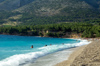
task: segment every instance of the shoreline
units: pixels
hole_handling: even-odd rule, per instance
[[[79,43],[76,47],[74,46],[73,47],[75,47],[75,48],[70,48],[70,49],[74,49],[74,50],[77,48],[77,46],[79,46],[79,45],[81,46],[84,45],[84,40],[82,45]],[[58,63],[64,61],[65,60],[57,59],[61,61],[57,62]],[[64,58],[66,60],[66,56],[67,54],[64,54],[65,57]],[[55,57],[58,58],[58,57],[61,56],[60,54],[59,56]],[[51,56],[47,58],[50,58]],[[68,37],[67,39],[69,39]],[[58,52],[58,53],[60,53]],[[47,65],[47,66],[49,66]],[[62,53],[63,54],[63,53]],[[63,55],[62,55],[63,56]],[[53,59],[53,58],[52,59]],[[56,61],[56,60],[55,60]],[[51,61],[50,62],[51,62]],[[52,64],[52,63],[51,63]],[[56,63],[55,64],[56,64]],[[52,66],[52,65],[51,66]]]
[[[95,38],[97,37],[93,38],[84,38],[80,37],[76,38],[68,37],[53,37],[47,36],[49,37],[45,36],[38,36],[28,35],[24,35],[12,34],[0,34],[1,35],[6,35],[17,36],[21,36],[34,37],[39,37],[52,38],[58,38],[67,39],[71,39],[80,40],[84,40],[91,41],[100,40],[100,38]]]
[[[54,66],[54,65],[63,61],[69,60],[68,59],[69,57],[72,53],[80,48],[85,47],[83,46],[87,46],[85,45],[81,46],[68,49],[64,49],[64,50],[53,53],[47,55],[39,58],[34,62],[24,65],[25,66]]]
[[[76,47],[73,52],[72,52],[68,58],[67,60],[66,58],[66,60],[56,64],[53,66],[70,66],[70,65],[74,60],[83,50],[87,45],[83,45],[85,46]]]
[[[77,49],[76,47],[74,48],[67,49],[53,53],[49,54],[39,58],[34,62],[24,65],[25,66],[54,66],[56,64],[66,60],[67,58],[68,60],[68,58],[73,51]]]
[[[67,58],[66,60],[56,64],[53,66],[69,66],[73,63],[74,64],[76,59],[77,59],[79,55],[83,55],[81,53],[87,49],[85,48],[87,48],[92,45],[96,45],[94,44],[99,41],[100,43],[100,40],[96,40],[94,41],[93,41],[87,45],[82,46],[75,48],[77,49],[73,52],[72,53],[69,57],[67,61]],[[75,66],[77,66],[76,64]],[[79,60],[79,59],[78,58],[78,60]],[[80,60],[81,60],[81,59],[80,58]],[[78,61],[77,60],[77,62],[78,62]],[[73,66],[73,65],[72,64],[72,66]]]
[[[29,53],[25,53],[25,54],[19,54],[17,55],[17,54],[16,55],[13,55],[11,56],[10,54],[9,57],[5,58],[3,61],[0,62],[0,66],[3,66],[3,65],[8,66],[10,61],[10,65],[12,65],[13,63],[15,63],[15,66],[18,66],[18,64],[20,65],[23,65],[28,63],[33,62],[39,58],[47,55],[47,54],[50,54],[54,52],[55,53],[55,52],[58,52],[59,53],[58,51],[61,51],[67,49],[68,50],[69,48],[77,47],[75,46],[76,45],[75,43],[80,43],[75,41],[71,43],[74,43],[73,45],[69,44],[67,45],[67,44],[64,44],[63,46],[62,41],[61,39],[59,40],[60,41],[60,44],[57,45],[47,46],[47,47],[44,47],[44,45],[38,49],[42,51],[36,52],[35,53],[33,51]],[[8,39],[12,41],[14,40],[16,42],[15,40],[19,41],[21,39],[20,37],[10,36],[8,35],[8,36],[3,36],[3,35],[1,35],[2,39],[8,40]],[[26,43],[27,44],[28,43],[28,45],[30,40],[28,42],[26,42],[27,40],[25,40],[25,42],[23,41],[24,39],[23,38],[25,38],[26,39],[26,37],[22,37],[23,40],[20,41],[23,41],[23,44],[25,44]],[[59,54],[59,56],[56,56],[57,59],[59,56],[61,56],[61,54],[64,54],[66,52]],[[56,41],[53,39],[53,40],[51,40],[51,41],[55,41],[56,44],[58,41]],[[63,61],[63,59],[61,60],[61,59],[58,59],[59,60],[59,62]],[[66,60],[66,54],[65,54],[64,59]],[[12,38],[14,38],[15,37],[15,39],[12,40]],[[18,45],[18,43],[15,43],[15,45],[17,44]],[[9,42],[5,42],[9,44]],[[50,57],[52,56],[49,57],[47,57],[51,59]],[[64,41],[67,41],[67,40],[64,40]],[[30,49],[30,46],[29,46],[29,49]],[[16,51],[14,50],[15,53],[17,50]],[[11,60],[14,60],[14,61],[11,61]],[[15,63],[15,62],[18,62],[18,63]],[[18,58],[16,59],[16,57]],[[49,41],[50,44],[50,41]],[[22,44],[21,42],[19,44],[21,43]],[[36,42],[38,42],[36,41]],[[34,43],[32,42],[32,43]],[[20,47],[19,48],[20,49]],[[7,61],[5,62],[5,61]],[[6,39],[5,39],[6,38]],[[20,38],[20,39],[19,39]],[[18,40],[17,40],[18,39]],[[32,41],[33,41],[33,40]],[[47,42],[46,42],[47,43]],[[30,43],[31,44],[31,43]],[[83,43],[84,44],[84,43]],[[10,45],[9,45],[10,46]],[[19,45],[20,46],[20,45]],[[5,47],[5,46],[4,46]],[[25,48],[26,49],[26,48]],[[26,50],[25,50],[26,51]],[[69,51],[68,52],[69,52]],[[57,54],[56,54],[57,55]],[[62,55],[63,56],[63,55]],[[56,61],[56,60],[55,60]],[[51,61],[50,61],[51,62]],[[51,64],[52,64],[52,63]]]

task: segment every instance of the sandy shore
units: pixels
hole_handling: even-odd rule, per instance
[[[70,65],[74,60],[83,50],[87,45],[83,45],[85,46],[78,47],[75,49],[73,53],[69,56],[68,60],[62,62],[55,65],[56,66],[70,66]]]
[[[100,66],[100,40],[98,41],[94,41],[88,45],[83,46],[79,47],[72,53],[68,59],[68,60],[62,62],[55,65],[56,66]]]

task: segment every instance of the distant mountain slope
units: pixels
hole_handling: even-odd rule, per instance
[[[12,10],[18,8],[20,5],[20,0],[5,0],[1,2],[0,5],[0,10]]]
[[[37,0],[33,1],[33,2],[26,5],[15,10],[16,11],[23,13],[25,13],[19,21],[29,24],[29,23],[34,24],[39,24],[43,23],[41,24],[52,23],[67,22],[77,22],[93,20],[99,18],[100,14],[100,1],[98,0],[87,0],[89,1],[85,0]]]
[[[35,0],[0,0],[0,10],[13,10],[21,7],[22,6],[23,6]]]
[[[34,1],[35,0],[20,0],[20,7],[28,4]]]
[[[100,0],[1,0],[0,3],[0,10],[4,10],[9,11],[16,14],[16,15],[8,15],[11,17],[5,16],[7,17],[2,19],[5,23],[9,21],[10,22],[15,22],[21,24],[19,23],[24,24],[46,24],[51,23],[49,24],[53,23],[66,22],[78,22],[76,21],[80,22],[83,21],[96,20],[94,19],[98,20],[100,17]],[[22,16],[16,19],[14,17],[18,16],[19,15],[20,15]],[[1,17],[3,16],[2,14]]]
[[[100,0],[82,0],[84,1],[90,5],[95,8],[99,8],[100,2]]]
[[[0,0],[0,2],[3,2],[5,0]]]
[[[97,9],[97,11],[100,7],[99,8],[100,4],[100,1],[98,0],[87,0],[89,1],[85,0],[37,0],[33,2],[18,9],[17,10],[17,11],[24,12],[32,13],[35,12],[36,14],[43,15],[51,15],[59,13],[61,13],[62,10],[67,9],[67,11],[65,12],[74,11],[76,9],[78,9],[78,11],[81,9]]]

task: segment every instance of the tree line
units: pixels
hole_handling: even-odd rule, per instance
[[[100,24],[88,23],[84,23],[80,22],[82,23],[78,22],[73,22],[75,23],[63,23],[53,24],[39,25],[26,25],[12,26],[4,26],[0,27],[0,34],[4,34],[17,35],[23,35],[36,36],[40,36],[55,37],[61,37],[66,35],[67,33],[67,36],[71,34],[72,33],[78,34],[81,33],[81,37],[93,38],[94,37],[100,37]]]

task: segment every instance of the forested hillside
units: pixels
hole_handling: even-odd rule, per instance
[[[21,7],[34,1],[35,0],[0,0],[0,10],[9,10],[7,11],[11,10],[10,11]]]
[[[0,10],[4,10],[5,11],[0,11],[0,16],[2,16],[6,15],[6,17],[0,18],[2,20],[0,21],[1,25],[3,24],[8,25],[12,24],[17,25],[22,24],[26,25],[27,24],[31,24],[35,25],[40,24],[51,24],[63,22],[88,22],[86,21],[91,22],[96,22],[94,21],[100,22],[100,0],[0,0]],[[11,15],[7,13],[12,13]],[[15,12],[16,14],[16,15],[14,14]],[[1,13],[3,12],[4,14]]]
[[[73,12],[74,10],[75,8],[75,10],[78,9],[78,10],[83,9],[84,11],[88,9],[97,9],[97,11],[100,7],[99,8],[100,2],[99,4],[100,1],[98,0],[87,0],[89,1],[85,0],[43,0],[39,1],[41,0],[38,0],[34,1],[31,3],[16,10],[18,10],[19,11],[32,13],[35,12],[38,14],[39,12],[39,15],[43,15],[41,16],[45,15],[49,15],[47,16],[59,13],[61,13],[62,9],[64,11],[65,9],[65,11],[68,15],[68,11],[69,11]],[[67,13],[66,11],[67,9]]]

